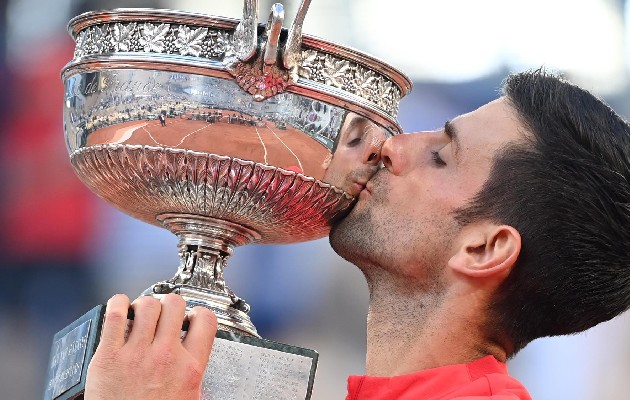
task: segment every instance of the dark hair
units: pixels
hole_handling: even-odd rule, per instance
[[[456,217],[463,224],[482,219],[510,225],[518,230],[522,238],[522,249],[514,268],[498,289],[490,306],[491,333],[507,335],[513,347],[511,356],[535,338],[580,332],[618,315],[630,307],[630,126],[603,102],[584,90],[542,70],[513,74],[504,81],[503,92],[531,141],[527,145],[515,144],[503,149],[495,159],[488,179],[470,204],[457,212]]]

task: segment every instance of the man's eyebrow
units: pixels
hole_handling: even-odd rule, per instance
[[[447,120],[444,125],[444,131],[447,136],[448,136],[453,144],[454,149],[456,158],[459,159],[459,152],[460,148],[459,137],[457,130],[452,122],[453,121]]]
[[[355,116],[349,123],[346,129],[349,130],[353,129],[358,125],[364,123],[368,123],[372,122],[368,119],[362,116]]]

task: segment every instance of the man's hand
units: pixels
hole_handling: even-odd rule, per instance
[[[188,333],[184,340],[180,340],[181,327],[185,317],[185,302],[179,295],[169,294],[160,300],[147,296],[140,297],[131,304],[126,295],[115,295],[108,301],[102,333],[101,340],[88,368],[85,395],[85,400],[122,399],[159,399],[163,400],[174,399],[200,399],[202,381],[217,328],[217,317],[208,309],[201,307],[195,307],[188,313],[189,325]],[[135,315],[132,329],[126,342],[125,333],[128,311],[131,306]]]

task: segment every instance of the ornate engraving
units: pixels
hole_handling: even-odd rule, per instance
[[[104,54],[112,52],[136,52],[178,54],[185,56],[216,60],[232,66],[228,68],[243,87],[259,100],[282,92],[299,77],[349,92],[375,104],[393,117],[397,117],[401,91],[388,77],[355,62],[316,49],[303,49],[300,55],[292,58],[293,62],[301,61],[295,70],[297,76],[292,76],[291,72],[275,65],[270,66],[262,64],[260,54],[246,63],[234,63],[236,58],[242,56],[247,52],[245,38],[246,32],[256,32],[252,18],[241,22],[238,29],[231,34],[226,30],[182,24],[174,26],[164,23],[121,23],[94,25],[84,29],[78,33],[76,40],[75,58],[96,54]]]
[[[163,24],[157,25],[150,23],[145,23],[142,27],[142,33],[139,40],[140,44],[145,52],[154,52],[161,53],[165,50],[167,41],[166,36],[169,31],[170,25],[168,24]]]
[[[217,58],[221,60],[234,54],[234,50],[233,43],[228,33],[224,31],[214,31],[210,30],[207,35],[207,39],[201,43],[202,51],[200,57],[207,58]]]
[[[175,46],[179,51],[181,55],[191,55],[197,57],[200,55],[203,49],[202,46],[203,41],[208,33],[208,28],[198,28],[193,30],[189,27],[183,25],[179,27],[177,38],[174,43]]]
[[[234,32],[233,39],[233,44],[237,57],[245,62],[250,57],[253,51],[255,51],[255,39],[253,40],[254,44],[252,47],[252,38],[255,38],[256,29],[253,17],[249,16],[241,21]]]
[[[78,175],[86,185],[112,204],[124,206],[127,213],[144,221],[156,223],[156,216],[175,210],[186,213],[228,220],[255,229],[263,238],[260,243],[279,243],[303,241],[319,238],[326,234],[329,228],[327,222],[346,210],[353,202],[352,198],[335,187],[307,177],[278,168],[224,156],[177,149],[132,145],[99,145],[80,149],[72,154],[71,159]],[[189,192],[200,193],[199,197],[189,196]]]
[[[298,70],[299,75],[304,78],[338,88],[350,92],[375,103],[394,117],[398,114],[398,104],[400,100],[400,90],[387,78],[356,63],[343,59],[312,49],[302,51],[302,63]]]
[[[346,87],[348,81],[353,80],[353,75],[349,61],[335,58],[330,55],[326,55],[324,58],[324,78],[327,85],[333,86],[341,89]]]
[[[374,96],[377,78],[376,74],[372,71],[358,66],[356,74],[357,78],[357,91],[358,95],[367,98],[373,98]]]
[[[105,25],[101,26],[97,26],[93,28],[92,37],[94,49],[97,53],[105,53],[109,52],[111,47],[110,43],[108,39],[110,35],[109,30],[109,26]]]
[[[324,68],[324,59],[318,55],[318,52],[314,50],[304,50],[303,53],[303,61],[301,65],[298,70],[300,75],[306,79],[317,81],[325,81],[325,77],[323,72]]]
[[[80,32],[76,39],[76,45],[74,55],[75,58],[79,58],[83,56],[87,53],[86,48],[86,40],[88,35],[91,31],[91,29],[87,29],[85,30]]]
[[[235,295],[235,293],[226,285],[223,271],[226,265],[226,261],[231,255],[231,250],[227,252],[218,251],[207,248],[203,246],[181,244],[179,253],[180,259],[180,264],[177,272],[174,277],[162,283],[157,284],[164,288],[165,283],[171,290],[184,285],[211,290],[215,292],[220,293],[231,301],[231,306],[246,313],[250,311],[250,306],[242,299]],[[179,223],[197,225],[194,215],[186,222],[186,216],[173,218],[180,219]],[[208,225],[198,224],[201,230],[207,230],[212,231],[212,225]],[[166,221],[166,227],[177,231],[177,227],[170,225]]]
[[[264,63],[264,58],[261,52],[253,62],[243,63],[237,63],[229,70],[241,87],[253,96],[255,100],[260,101],[284,91],[287,86],[294,84],[290,77],[288,71],[279,68],[276,64],[272,65],[268,65]]]
[[[177,54],[202,58],[223,60],[226,56],[234,54],[233,41],[228,32],[221,30],[212,30],[206,27],[195,26],[146,23],[138,24],[134,22],[97,25],[86,28],[77,34],[74,57],[78,58],[88,55],[103,54],[113,52],[135,52]]]
[[[131,51],[134,40],[134,35],[136,28],[136,23],[124,24],[116,23],[113,28],[112,43],[114,51],[118,51],[125,52]]]

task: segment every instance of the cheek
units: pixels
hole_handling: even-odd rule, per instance
[[[441,209],[450,212],[467,204],[481,189],[487,178],[489,166],[482,162],[472,164],[465,164],[458,167],[456,174],[451,174],[442,179],[434,181],[430,188],[431,192],[433,192],[428,195],[433,196],[433,202],[440,205]]]
[[[380,261],[389,268],[396,270],[403,275],[424,281],[438,282],[436,277],[440,274],[440,266],[444,264],[447,250],[451,247],[453,223],[452,218],[444,212],[426,203],[417,206],[412,209],[400,210],[393,208],[389,210],[381,210],[375,219],[381,228],[376,231],[381,254]]]
[[[332,163],[336,168],[341,169],[350,169],[350,166],[355,164],[357,161],[359,156],[359,152],[354,148],[338,148],[337,151],[333,157]]]
[[[459,196],[459,188],[446,180],[442,180],[430,181],[417,182],[417,187],[404,196],[409,202],[408,206],[414,215],[419,213],[420,217],[437,213],[441,214],[451,209],[454,203]]]

